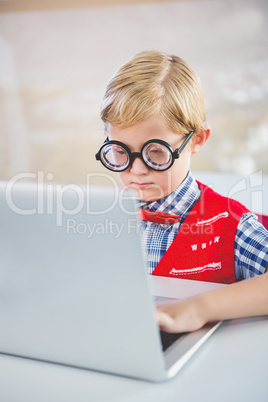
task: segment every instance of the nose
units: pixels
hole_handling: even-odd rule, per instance
[[[140,157],[136,156],[133,161],[132,165],[130,168],[130,172],[135,175],[140,175],[147,174],[149,169],[148,168],[144,163]]]

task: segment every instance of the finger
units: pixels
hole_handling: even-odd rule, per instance
[[[173,332],[174,330],[174,322],[172,318],[169,315],[162,311],[158,310],[157,309],[156,314],[157,322],[160,329],[166,332]]]

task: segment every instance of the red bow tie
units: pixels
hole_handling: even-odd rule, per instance
[[[140,219],[146,221],[163,224],[174,224],[175,222],[179,222],[181,218],[181,216],[169,214],[170,213],[156,212],[150,211],[149,209],[145,210],[144,209],[140,209]]]

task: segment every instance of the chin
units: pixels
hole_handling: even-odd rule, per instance
[[[139,190],[131,188],[128,189],[135,195],[135,197],[141,201],[148,202],[152,202],[158,200],[162,198],[166,195],[163,191],[159,191],[159,189],[156,190],[158,191],[146,190]]]

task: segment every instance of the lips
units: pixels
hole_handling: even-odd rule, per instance
[[[152,185],[154,183],[149,182],[151,183],[144,183],[132,182],[132,186],[139,188],[146,188]]]

